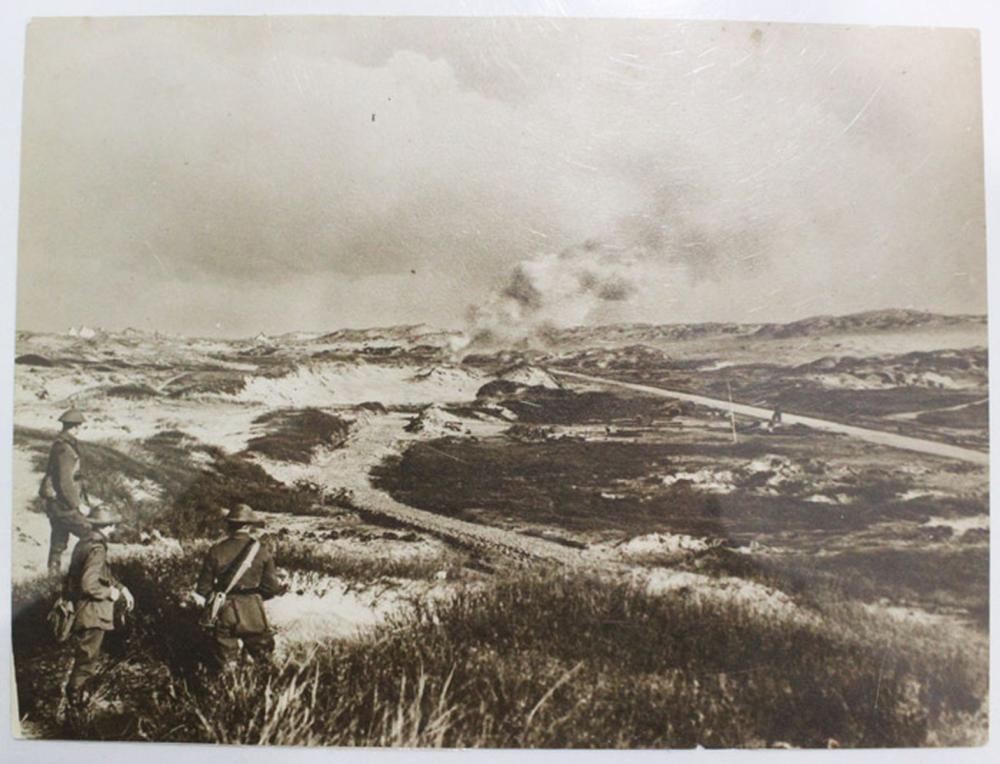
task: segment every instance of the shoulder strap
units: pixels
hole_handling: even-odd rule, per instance
[[[257,539],[252,539],[241,553],[242,559],[231,576],[228,583],[222,592],[227,596],[234,586],[250,567],[260,547],[260,543]]]
[[[55,442],[64,444],[75,454],[78,459],[80,458],[80,452],[78,443],[61,435],[55,439]]]

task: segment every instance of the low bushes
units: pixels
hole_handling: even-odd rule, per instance
[[[149,385],[140,383],[131,383],[129,384],[117,385],[109,387],[105,390],[105,394],[110,397],[116,397],[134,400],[146,399],[150,398],[159,397],[161,394],[158,390]]]
[[[434,606],[420,606],[357,643],[329,642],[293,649],[276,667],[247,666],[213,681],[197,666],[198,635],[172,590],[189,585],[195,566],[181,558],[152,568],[137,561],[118,569],[140,603],[135,629],[133,658],[107,691],[126,708],[99,729],[115,729],[119,738],[202,742],[347,745],[542,747],[751,747],[785,743],[797,746],[914,746],[933,741],[943,725],[952,731],[951,745],[977,742],[974,737],[956,739],[954,731],[976,714],[985,695],[985,671],[978,658],[943,646],[933,634],[889,627],[865,615],[832,612],[814,623],[791,622],[724,603],[705,603],[679,591],[655,597],[629,585],[578,573],[532,573],[500,577]],[[58,736],[94,737],[97,721],[87,718],[59,728],[37,694],[43,653],[34,648],[21,620],[33,611],[15,601],[15,649],[22,714]]]
[[[369,582],[387,578],[420,580],[433,578],[436,574],[461,567],[468,560],[465,553],[445,547],[435,554],[404,556],[373,556],[372,552],[363,548],[350,552],[340,548],[328,548],[319,543],[308,541],[279,538],[272,539],[277,566],[282,569],[316,573],[324,576],[337,577],[352,581]]]
[[[350,432],[350,423],[340,418],[312,408],[297,410],[281,410],[267,413],[256,419],[253,424],[266,426],[268,432],[250,439],[245,451],[280,461],[303,463],[309,463],[316,449],[324,446],[335,448],[343,444]]]
[[[274,478],[258,465],[243,459],[215,451],[214,460],[209,468],[198,473],[194,480],[180,492],[156,519],[156,527],[169,535],[184,539],[217,536],[223,531],[224,510],[244,502],[257,510],[295,514],[323,514],[326,499],[320,487],[307,483],[298,483],[292,486],[287,486]]]

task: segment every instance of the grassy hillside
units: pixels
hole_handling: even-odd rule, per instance
[[[974,721],[985,693],[984,656],[975,650],[951,648],[940,632],[921,631],[839,608],[836,603],[797,620],[757,613],[733,604],[701,602],[682,591],[656,597],[630,585],[584,575],[543,572],[497,577],[433,608],[421,608],[355,643],[330,641],[295,648],[275,666],[249,666],[215,679],[198,664],[205,648],[192,614],[179,605],[179,593],[195,568],[190,559],[174,558],[155,563],[132,561],[117,568],[141,604],[132,631],[112,649],[119,661],[105,676],[101,707],[83,717],[60,717],[53,701],[66,664],[52,658],[44,636],[45,587],[39,582],[14,589],[14,646],[21,715],[35,729],[54,737],[238,743],[437,746],[645,747],[738,746],[900,746],[975,742]]]

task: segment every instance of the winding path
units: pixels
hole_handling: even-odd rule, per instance
[[[800,424],[818,430],[842,434],[875,444],[983,465],[989,465],[989,453],[938,442],[806,416],[782,412],[783,424]],[[738,414],[759,419],[769,419],[772,414],[772,409],[726,401],[700,395],[560,370],[548,369],[554,376],[592,383],[623,388],[658,396],[687,401],[723,411],[731,410]]]
[[[358,426],[344,448],[334,450],[315,462],[309,478],[328,486],[349,488],[353,495],[353,502],[360,511],[381,516],[479,551],[499,555],[508,560],[525,563],[541,560],[566,565],[579,564],[584,560],[581,551],[564,545],[505,529],[457,519],[405,505],[371,484],[370,471],[387,456],[401,451],[407,443],[420,439],[402,429],[409,416],[391,413],[373,417]]]

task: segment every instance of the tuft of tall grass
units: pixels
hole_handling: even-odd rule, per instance
[[[149,569],[136,560],[118,571],[139,599],[132,662],[149,681],[114,687],[135,722],[119,735],[128,739],[281,744],[537,747],[753,747],[785,743],[797,746],[914,746],[930,743],[971,744],[979,728],[957,723],[977,716],[985,696],[985,665],[978,656],[944,649],[934,635],[835,607],[821,612],[818,623],[785,620],[722,602],[694,600],[681,591],[655,596],[631,585],[573,572],[532,572],[501,576],[433,605],[416,606],[358,642],[328,641],[292,649],[278,665],[245,665],[228,675],[212,679],[194,661],[193,616],[182,609],[172,589],[185,581],[191,561],[180,558]],[[14,630],[19,689],[32,683],[41,664],[24,631]],[[44,722],[47,706],[38,702],[30,711]],[[93,731],[83,726],[71,734],[85,737]]]
[[[367,550],[352,553],[341,548],[332,548],[303,540],[272,537],[271,541],[275,554],[276,563],[279,568],[342,578],[350,581],[367,582],[385,578],[398,578],[420,580],[430,579],[442,571],[454,570],[462,566],[468,558],[466,553],[444,547],[435,554],[398,556],[388,554],[379,555]]]
[[[989,627],[989,553],[987,548],[977,546],[969,548],[940,547],[934,548],[872,548],[826,554],[745,555],[722,547],[714,547],[696,554],[681,562],[679,566],[710,574],[719,574],[751,579],[780,590],[811,606],[844,601],[872,603],[887,600],[896,603],[916,603],[929,610],[963,608],[985,633]]]

